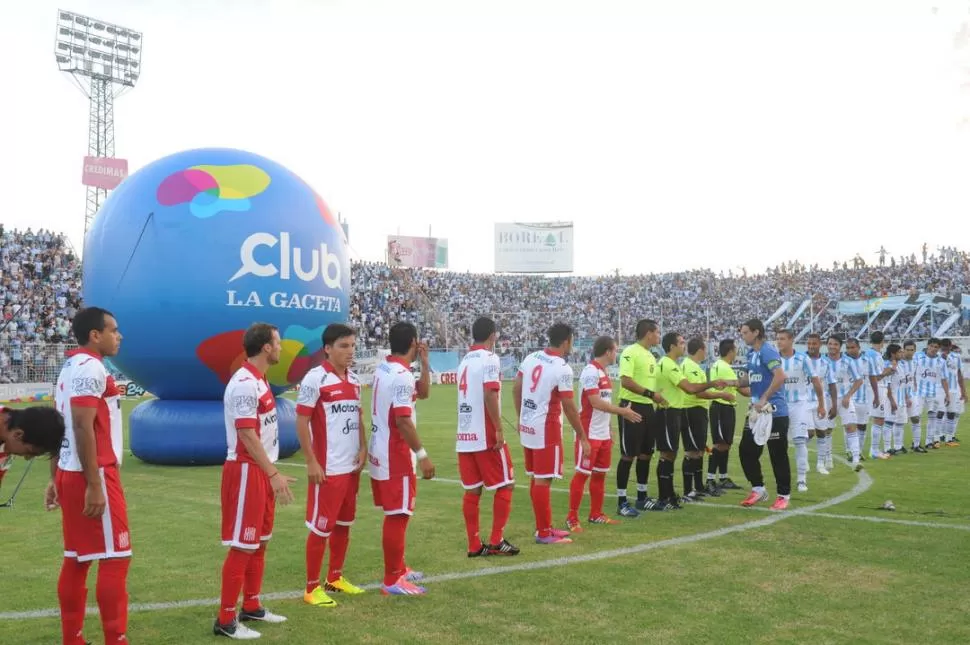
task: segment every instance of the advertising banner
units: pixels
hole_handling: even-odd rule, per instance
[[[388,236],[387,251],[387,261],[390,266],[407,267],[434,268],[446,269],[448,265],[448,247],[446,239],[402,236]]]
[[[124,159],[112,158],[84,157],[82,180],[82,185],[111,190],[115,188],[128,176],[128,162]]]
[[[495,223],[495,273],[565,273],[573,271],[573,224],[570,222],[560,223]]]

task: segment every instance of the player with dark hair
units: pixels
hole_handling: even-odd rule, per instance
[[[709,458],[706,493],[711,496],[720,496],[722,490],[739,490],[741,487],[732,481],[728,475],[728,458],[730,447],[733,443],[736,424],[737,395],[750,396],[750,389],[746,387],[738,387],[729,383],[737,383],[738,377],[732,365],[737,356],[737,349],[734,339],[722,339],[719,344],[719,358],[709,367],[709,380],[729,382],[724,388],[715,388],[711,391],[720,394],[720,400],[712,400],[710,410],[710,421],[713,449]]]
[[[836,408],[833,402],[838,400],[837,380],[831,359],[821,353],[821,335],[813,332],[808,334],[806,343],[807,347],[806,357],[813,373],[817,375],[823,387],[823,396],[821,400],[813,387],[809,392],[809,399],[811,404],[822,406],[825,412],[822,416],[813,415],[814,426],[809,429],[809,439],[815,436],[817,456],[816,472],[822,475],[829,475],[832,467],[831,434],[836,414]]]
[[[426,588],[412,584],[424,578],[422,573],[411,570],[406,563],[405,554],[407,527],[414,510],[417,488],[414,462],[419,466],[424,479],[433,479],[435,468],[417,432],[415,400],[428,398],[430,391],[430,368],[427,346],[419,341],[416,327],[412,323],[398,322],[389,329],[390,355],[377,368],[372,386],[371,435],[368,458],[374,504],[384,512],[382,535],[384,572],[381,590],[383,595],[418,595],[426,593]],[[421,377],[416,383],[410,367],[416,358],[420,360]]]
[[[513,388],[513,399],[516,411],[520,440],[523,446],[526,472],[532,478],[530,493],[536,524],[536,543],[541,544],[562,544],[571,542],[568,531],[553,529],[550,493],[552,479],[561,479],[563,460],[562,433],[562,415],[564,414],[575,432],[583,459],[591,454],[591,447],[573,398],[573,373],[565,359],[572,351],[573,331],[569,324],[555,323],[548,330],[549,343],[546,349],[531,354],[524,359],[518,370]]]
[[[946,362],[939,354],[942,341],[936,338],[930,338],[925,349],[914,356],[915,365],[918,376],[918,390],[919,396],[927,412],[927,436],[925,449],[932,449],[939,448],[941,444],[942,428],[946,411],[950,403],[949,379]]]
[[[63,415],[54,408],[45,405],[17,409],[0,406],[0,454],[30,458],[47,455],[53,458],[58,456],[64,438],[65,424]]]
[[[862,353],[862,360],[867,363],[869,375],[869,385],[873,394],[870,416],[872,420],[870,452],[870,458],[880,459],[891,456],[890,449],[882,450],[884,425],[886,425],[888,405],[888,378],[894,373],[894,369],[887,367],[883,354],[885,337],[882,331],[874,331],[870,336],[870,347]],[[891,444],[891,434],[887,439],[886,443]]]
[[[828,357],[839,395],[832,403],[829,418],[837,418],[841,421],[845,434],[846,447],[853,469],[857,471],[861,470],[861,441],[857,430],[858,416],[853,397],[864,385],[863,377],[859,369],[859,363],[848,355],[842,353],[842,338],[833,334],[827,340]]]
[[[922,429],[921,425],[923,402],[919,387],[920,376],[916,361],[916,343],[910,339],[903,343],[903,357],[901,362],[907,378],[907,385],[911,400],[907,406],[907,414],[912,428],[911,447],[913,452],[917,454],[923,454],[927,452],[922,443]]]
[[[306,586],[303,601],[311,606],[332,607],[337,603],[325,592],[329,591],[353,595],[364,593],[343,576],[343,566],[349,545],[350,528],[355,521],[360,473],[366,462],[366,444],[361,403],[361,383],[351,368],[356,347],[356,331],[340,322],[327,325],[322,335],[325,358],[322,364],[310,370],[302,380],[297,401],[297,434],[307,467],[308,485],[305,523],[308,529],[306,545]],[[330,560],[325,586],[321,587],[321,572],[324,555],[328,542],[330,547]]]
[[[224,394],[224,411],[227,445],[227,458],[223,467],[221,488],[222,544],[229,547],[223,567],[219,611],[212,633],[234,639],[246,640],[258,638],[260,634],[239,621],[256,621],[268,623],[282,623],[288,619],[263,608],[259,597],[263,581],[267,543],[272,537],[276,503],[289,504],[294,499],[288,484],[296,479],[282,475],[275,464],[279,456],[278,425],[275,399],[265,375],[270,367],[279,363],[282,346],[278,328],[266,323],[254,323],[245,332],[242,343],[247,358],[230,379]],[[243,595],[242,610],[237,619],[237,603],[241,591]]]
[[[57,462],[52,461],[52,481],[46,486],[45,503],[48,510],[60,506],[63,520],[64,558],[58,584],[58,593],[63,641],[67,645],[84,645],[82,632],[87,596],[86,581],[91,562],[99,561],[96,594],[106,643],[126,643],[128,608],[127,579],[131,553],[126,502],[118,468],[123,449],[119,390],[104,366],[103,359],[118,354],[122,337],[114,316],[103,308],[89,307],[78,312],[72,322],[72,330],[80,348],[69,352],[55,386],[55,407],[64,416],[64,437]]]
[[[797,491],[807,493],[808,453],[808,442],[811,430],[815,428],[815,421],[828,415],[824,403],[824,392],[819,374],[815,372],[807,355],[794,350],[794,333],[787,328],[776,332],[778,347],[782,360],[782,368],[785,374],[784,392],[789,411],[789,429],[792,442],[795,446],[797,483]]]
[[[575,472],[570,484],[570,501],[566,524],[570,532],[583,531],[579,519],[579,509],[588,479],[590,483],[590,510],[588,521],[593,524],[617,524],[602,511],[605,497],[605,479],[611,465],[612,443],[610,431],[610,415],[616,415],[637,424],[642,418],[631,407],[620,407],[612,404],[612,382],[605,370],[617,360],[617,346],[615,340],[608,336],[601,336],[593,342],[593,360],[585,366],[580,376],[580,417],[590,443],[590,453],[582,456],[578,439],[575,443]]]
[[[884,440],[886,447],[886,452],[891,455],[903,454],[904,446],[903,436],[906,417],[907,404],[910,397],[907,382],[907,375],[902,365],[903,349],[899,344],[890,343],[887,348],[883,357],[884,365],[892,371],[886,380],[886,399],[883,409],[885,416]]]
[[[949,447],[958,447],[960,442],[956,435],[960,417],[963,413],[967,399],[966,386],[962,371],[962,362],[958,347],[948,339],[941,339],[941,355],[945,362],[948,381],[949,401],[947,408],[942,434],[945,445]]]
[[[709,426],[709,409],[714,401],[730,401],[734,396],[715,389],[687,394],[685,400],[687,424],[682,433],[685,451],[682,469],[684,480],[684,499],[690,502],[707,496],[704,484],[703,455],[707,448],[706,440]],[[682,372],[692,385],[704,384],[708,383],[708,373],[700,366],[706,359],[706,344],[702,338],[692,338],[686,345],[687,354],[680,365]],[[712,496],[720,496],[720,492],[716,491]]]
[[[463,512],[468,540],[468,557],[495,555],[516,556],[520,550],[504,538],[504,531],[510,517],[514,484],[514,476],[510,452],[502,431],[501,418],[501,372],[500,359],[494,352],[497,335],[495,321],[486,317],[479,317],[472,325],[473,345],[465,355],[458,368],[456,449],[461,482],[465,492],[463,498]],[[480,503],[483,490],[494,491],[492,527],[489,542],[483,543],[480,536]]]

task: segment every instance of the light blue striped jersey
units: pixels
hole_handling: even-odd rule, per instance
[[[884,369],[887,365],[893,368],[893,372],[882,381],[886,383],[887,391],[891,392],[896,402],[897,406],[902,407],[906,405],[906,398],[909,394],[909,377],[908,366],[905,365],[906,361],[899,360],[893,366],[891,362],[884,363]]]
[[[856,381],[861,380],[862,376],[859,371],[858,362],[844,353],[837,359],[828,358],[831,364],[834,374],[838,391],[840,397],[844,397],[851,389]]]
[[[870,364],[864,355],[860,354],[860,357],[856,359],[849,358],[855,362],[860,375],[863,380],[862,386],[858,389],[853,397],[855,403],[867,404],[873,399],[872,395],[871,386],[869,378],[872,374]]]
[[[928,356],[923,350],[914,356],[915,369],[917,382],[917,394],[924,399],[936,398],[938,390],[942,390],[942,379],[948,378],[946,367],[946,363],[939,354],[933,357]]]
[[[812,400],[814,392],[812,380],[815,376],[808,359],[807,355],[801,352],[796,352],[790,357],[782,356],[782,367],[785,373],[785,393],[786,401],[790,403],[807,402]]]
[[[885,368],[887,363],[880,352],[871,347],[863,352],[862,356],[868,365],[870,375],[877,376],[881,375]],[[888,383],[887,378],[880,379],[877,383],[881,394],[887,389]],[[871,384],[866,384],[871,394]]]
[[[949,390],[952,397],[960,391],[959,386],[960,372],[962,367],[960,354],[951,351],[944,359],[946,364]]]
[[[820,354],[818,357],[814,358],[806,354],[806,358],[813,373],[820,378],[824,397],[827,401],[829,397],[829,385],[836,383],[832,362],[825,356]],[[818,401],[813,387],[810,391],[810,401],[815,403]]]
[[[905,387],[911,398],[916,398],[917,394],[916,390],[915,367],[915,362],[911,359],[903,359],[898,362],[898,367],[905,380]]]

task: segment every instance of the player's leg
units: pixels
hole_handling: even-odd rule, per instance
[[[635,509],[642,510],[646,508],[649,497],[648,492],[648,481],[653,450],[653,444],[651,439],[650,426],[655,423],[654,416],[654,406],[634,403],[633,406],[636,412],[641,415],[642,419],[638,424],[640,440],[640,448],[636,462],[637,498]]]
[[[870,418],[871,423],[870,456],[876,459],[883,459],[887,456],[885,451],[882,450],[883,434],[883,430],[885,423],[885,418],[871,415]],[[872,412],[875,413],[879,410],[875,407]],[[879,405],[882,406],[882,400]]]
[[[704,407],[692,407],[683,412],[687,422],[683,424],[681,435],[685,451],[682,463],[683,489],[683,495],[681,501],[691,502],[696,500],[703,495],[703,487],[695,486],[700,478],[703,463],[702,456],[706,441],[707,420]]]
[[[489,555],[499,555],[514,556],[519,554],[520,550],[505,539],[504,534],[511,512],[514,483],[514,473],[508,446],[504,445],[500,451],[495,451],[489,459],[489,467],[484,469],[485,484],[487,490],[495,490],[493,502],[493,517],[489,545]]]
[[[599,447],[596,451],[592,463],[592,472],[589,485],[590,491],[590,510],[589,521],[594,524],[615,524],[619,522],[610,518],[603,512],[605,498],[605,487],[606,477],[610,469],[612,450],[612,440],[607,439],[599,442]]]
[[[698,497],[705,497],[706,495],[704,484],[704,465],[703,460],[707,447],[707,430],[709,423],[709,416],[708,409],[703,407],[697,407],[694,421],[691,425],[691,431],[693,435],[693,442],[697,447],[697,455],[693,464],[694,482],[694,491]]]
[[[766,443],[776,484],[777,499],[772,506],[772,510],[783,510],[787,509],[791,491],[791,474],[788,450],[788,437],[790,417],[773,417],[771,433]],[[806,471],[807,469],[807,454],[806,456]]]
[[[462,510],[466,531],[468,548],[467,553],[468,557],[479,557],[487,555],[487,548],[482,542],[480,536],[480,504],[484,481],[480,466],[479,453],[458,453],[458,459],[460,480],[464,491],[462,502]]]
[[[106,557],[99,561],[96,588],[96,594],[106,643],[128,644],[127,636],[128,608],[127,578],[130,562],[131,550],[126,503],[117,466],[102,468],[102,488],[106,499],[105,516],[111,519],[108,526],[101,520],[101,531],[105,545],[104,552]]]
[[[741,486],[737,485],[730,477],[729,472],[729,457],[731,448],[733,445],[737,423],[737,411],[736,407],[730,406],[726,406],[726,414],[725,419],[722,423],[722,435],[725,439],[725,443],[723,453],[719,457],[718,474],[719,476],[718,487],[724,490],[740,490]]]
[[[566,519],[566,529],[571,532],[579,532],[583,531],[579,518],[579,508],[585,493],[586,485],[592,473],[592,461],[594,456],[591,452],[599,447],[600,441],[590,440],[591,454],[583,455],[581,449],[580,441],[574,441],[574,459],[575,467],[574,474],[571,480],[569,490],[569,507]]]
[[[66,645],[82,645],[86,642],[82,635],[87,595],[87,577],[91,564],[90,560],[78,561],[78,549],[83,550],[84,537],[88,523],[83,515],[85,483],[83,473],[69,472],[58,469],[55,476],[55,485],[61,510],[64,547],[64,556],[57,586],[63,642]]]
[[[760,461],[764,446],[759,446],[754,440],[750,425],[746,422],[743,431],[739,449],[739,453],[742,469],[752,488],[748,496],[741,502],[741,506],[752,506],[758,502],[766,500],[768,496],[764,484],[763,474]]]
[[[657,472],[659,495],[656,505],[650,510],[671,510],[680,508],[674,482],[675,463],[680,441],[680,437],[685,424],[684,419],[686,411],[676,408],[668,408],[662,412],[663,422],[663,430],[658,433],[655,438],[656,448],[660,455],[657,467]]]
[[[642,424],[634,424],[618,416],[619,437],[621,454],[616,473],[617,495],[617,513],[622,516],[635,517],[639,515],[627,501],[627,489],[630,474],[635,460],[640,456],[642,440]],[[631,406],[629,401],[621,401],[620,406]]]
[[[343,576],[343,569],[349,545],[350,530],[356,519],[357,498],[359,489],[360,473],[352,473],[341,476],[346,482],[342,492],[343,498],[336,516],[337,518],[329,540],[330,546],[330,555],[328,571],[326,579],[326,591],[355,595],[364,593],[364,590],[354,585]]]
[[[712,446],[712,452],[708,460],[706,493],[710,495],[715,495],[717,489],[714,484],[716,476],[719,460],[719,454],[721,443],[720,439],[721,407],[728,407],[713,401],[710,410],[710,417],[709,421]]]
[[[426,593],[426,588],[414,584],[407,579],[407,567],[405,561],[405,554],[407,527],[414,510],[414,504],[416,493],[416,476],[413,474],[389,478],[388,480],[377,481],[379,492],[375,493],[375,504],[379,501],[384,511],[384,519],[382,533],[382,544],[384,560],[384,574],[381,591],[383,595],[420,595]]]
[[[306,585],[304,595],[304,602],[313,606],[332,607],[337,604],[321,589],[321,572],[327,543],[332,534],[331,515],[327,506],[326,488],[330,481],[319,484],[308,483],[305,524],[308,530],[305,548]]]
[[[570,543],[568,532],[554,529],[552,525],[551,492],[551,484],[554,479],[561,479],[563,459],[561,444],[530,451],[532,456],[527,466],[532,476],[531,496],[536,524],[536,544],[553,544]]]
[[[790,417],[791,431],[795,452],[797,491],[802,492],[808,492],[808,473],[809,467],[808,444],[810,433],[809,423],[812,422],[809,408],[793,405],[790,408]],[[769,455],[771,455],[771,450],[769,446]]]

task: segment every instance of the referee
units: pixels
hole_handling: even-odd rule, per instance
[[[639,511],[648,508],[647,485],[651,457],[654,450],[654,436],[656,423],[655,404],[665,404],[663,397],[655,393],[657,362],[649,348],[658,344],[660,340],[660,331],[657,323],[649,319],[641,319],[636,326],[637,342],[625,348],[621,355],[619,370],[621,383],[620,406],[633,408],[643,419],[637,424],[618,416],[621,456],[617,469],[617,479],[618,515],[631,518],[639,517]],[[627,499],[627,485],[633,460],[636,459],[637,494],[636,508],[631,507]]]

